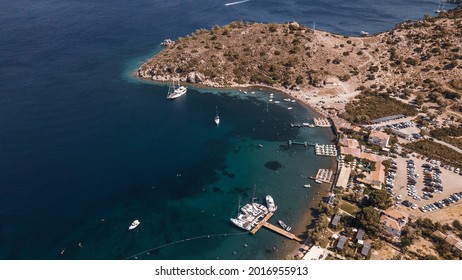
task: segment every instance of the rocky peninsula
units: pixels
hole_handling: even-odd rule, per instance
[[[230,87],[267,86],[287,93],[298,99],[312,104],[318,100],[307,97],[328,94],[344,94],[347,101],[351,100],[358,94],[366,89],[378,91],[389,94],[410,96],[420,94],[432,96],[434,101],[440,99],[448,105],[459,105],[462,89],[462,9],[458,8],[434,17],[426,16],[423,20],[402,22],[392,30],[371,36],[355,37],[345,36],[312,29],[295,22],[283,24],[266,24],[242,22],[234,22],[222,27],[215,26],[210,30],[200,29],[185,37],[181,37],[139,67],[137,75],[142,78],[157,81],[167,81],[179,79],[184,82],[212,87]]]

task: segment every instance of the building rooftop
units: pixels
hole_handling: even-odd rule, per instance
[[[364,234],[365,236],[365,231],[363,229],[359,229],[356,235],[356,239],[359,240],[363,240]]]
[[[340,220],[341,216],[339,215],[335,215],[331,222],[331,223],[333,226],[337,226],[337,225]]]
[[[387,216],[383,215],[380,218],[380,222],[386,225],[387,226],[392,228],[397,231],[401,231],[401,227],[402,228],[399,223],[395,220]]]
[[[347,240],[347,238],[346,237],[342,235],[343,236],[340,236],[339,240],[336,247],[339,249],[343,249],[345,244]]]
[[[407,219],[408,217],[409,216],[405,213],[393,208],[394,207],[391,207],[389,208],[383,212],[383,214],[398,221],[398,220],[403,219]]]
[[[361,253],[363,256],[367,256],[368,255],[371,248],[371,243],[367,242],[365,242],[363,247],[362,248]]]
[[[342,146],[353,148],[359,148],[360,146],[359,142],[355,139],[346,138],[342,138],[339,142]]]
[[[394,115],[381,118],[370,120],[369,122],[372,124],[383,122],[384,122],[405,117],[405,115],[400,114],[398,115]]]
[[[462,241],[459,237],[452,233],[449,233],[446,238],[445,241],[450,244],[454,246],[458,243]]]
[[[369,138],[376,138],[384,141],[388,140],[390,136],[387,134],[383,132],[375,130],[371,131],[371,132],[369,136]]]
[[[336,186],[339,187],[346,188],[348,184],[351,171],[351,168],[347,167],[341,167],[339,175],[337,181]]]
[[[325,249],[318,246],[313,246],[306,254],[303,258],[303,260],[317,260],[321,259],[324,253]]]

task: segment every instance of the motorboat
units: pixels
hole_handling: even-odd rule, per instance
[[[278,222],[283,229],[287,231],[290,231],[291,229],[291,227],[286,224],[281,220],[278,221]]]
[[[273,212],[275,212],[277,210],[277,206],[276,206],[273,198],[269,195],[267,195],[266,198],[266,202],[268,210],[268,211]]]
[[[134,220],[130,226],[129,226],[128,230],[132,230],[139,226],[140,222],[139,220]]]

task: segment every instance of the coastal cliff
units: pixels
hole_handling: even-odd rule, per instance
[[[460,99],[462,92],[462,9],[456,9],[448,12],[441,13],[436,17],[425,16],[423,20],[402,22],[392,30],[372,36],[362,37],[349,37],[311,29],[295,22],[283,24],[268,24],[235,22],[222,27],[215,26],[210,30],[200,29],[168,46],[158,54],[141,65],[137,72],[139,77],[156,81],[168,81],[174,79],[214,87],[241,87],[255,85],[263,85],[286,91],[308,91],[325,86],[332,79],[347,83],[355,88],[360,86],[390,92],[405,92],[409,94],[424,92],[433,93],[451,99]]]

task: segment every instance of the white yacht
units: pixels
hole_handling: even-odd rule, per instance
[[[289,231],[291,230],[291,227],[287,225],[281,220],[278,221],[280,225],[284,230]]]
[[[238,218],[230,218],[231,222],[240,228],[244,230],[249,231],[251,230],[251,226],[247,223],[246,222],[245,220],[242,220]]]
[[[130,226],[129,226],[128,230],[132,230],[136,228],[140,223],[139,220],[134,220]]]
[[[270,212],[275,212],[277,209],[277,205],[276,207],[273,199],[270,195],[267,195],[266,197],[266,201],[267,207]]]
[[[360,32],[361,36],[369,36],[369,32],[363,31]]]
[[[304,188],[310,188],[312,186],[310,184],[306,184],[305,183]]]
[[[187,88],[183,86],[181,86],[179,80],[177,85],[175,85],[174,81],[172,81],[169,87],[168,93],[167,95],[167,99],[173,100],[185,94],[187,90]]]

